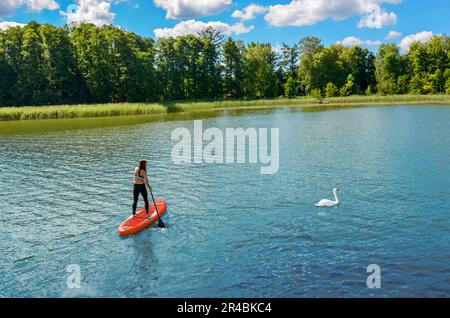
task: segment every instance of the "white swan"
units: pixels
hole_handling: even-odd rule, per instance
[[[334,201],[326,199],[324,199],[315,204],[316,207],[331,207],[339,205],[340,202],[338,197],[336,193],[340,190],[338,188],[334,188],[333,191],[333,192],[335,199]]]

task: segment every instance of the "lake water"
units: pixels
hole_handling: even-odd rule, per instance
[[[397,106],[393,107],[357,108],[312,112],[290,109],[243,112],[220,112],[192,115],[169,115],[154,119],[145,117],[19,122],[0,122],[0,220],[0,297],[227,297],[231,296],[262,297],[359,297],[450,296],[450,106]],[[201,164],[175,165],[171,159],[171,131],[178,127],[192,128],[195,117],[205,117],[203,127],[276,127],[280,128],[280,166],[277,175],[260,175],[259,165],[239,164],[223,165]],[[122,238],[117,235],[118,225],[131,213],[132,195],[131,177],[135,161],[143,156],[149,160],[151,180],[156,197],[167,199],[169,210],[164,219],[168,229],[150,228],[133,237]],[[332,198],[331,189],[337,186],[341,189],[341,206],[329,209],[315,208],[314,203],[323,198]],[[381,266],[381,289],[369,289],[366,285],[368,264]],[[66,284],[69,264],[78,264],[81,270],[81,289],[69,289]]]

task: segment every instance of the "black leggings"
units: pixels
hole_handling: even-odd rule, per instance
[[[133,195],[134,199],[133,206],[133,214],[137,213],[136,212],[137,204],[138,201],[139,195],[140,193],[143,197],[145,204],[145,208],[148,215],[149,208],[148,195],[147,190],[145,184],[134,184]]]

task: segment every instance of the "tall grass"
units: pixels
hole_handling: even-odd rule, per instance
[[[165,113],[166,109],[163,105],[157,104],[93,104],[91,105],[71,105],[49,106],[17,107],[8,107],[0,108],[0,120],[21,120],[44,119],[75,118],[102,117],[136,115],[143,115]]]
[[[386,96],[380,95],[373,95],[369,96],[357,96],[341,97],[331,98],[325,99],[325,102],[331,104],[359,104],[357,103],[369,104],[373,103],[374,104],[419,104],[423,103],[438,104],[450,104],[450,95],[390,95]]]
[[[20,120],[97,117],[122,116],[161,114],[169,112],[184,112],[206,110],[212,110],[234,108],[255,108],[292,106],[297,107],[325,107],[329,106],[342,107],[357,105],[361,106],[382,104],[384,105],[407,104],[441,104],[450,105],[450,95],[396,95],[388,96],[374,95],[372,96],[355,96],[318,99],[310,97],[300,97],[292,99],[286,99],[282,98],[274,99],[244,100],[216,101],[185,101],[147,104],[129,103],[105,104],[79,105],[43,106],[23,107],[0,107],[0,120]]]
[[[292,99],[279,98],[277,99],[259,99],[249,100],[239,99],[235,100],[203,101],[184,101],[164,103],[169,112],[215,109],[237,108],[262,107],[275,107],[295,105],[303,105],[316,104],[317,102],[316,98],[306,97],[299,97]]]
[[[450,95],[393,95],[385,96],[379,95],[363,96],[355,95],[353,96],[317,99],[312,97],[299,97],[291,99],[282,98],[274,99],[241,100],[219,101],[196,101],[188,102],[184,101],[167,103],[165,105],[170,112],[180,111],[201,110],[214,109],[263,107],[304,106],[310,107],[315,106],[319,107],[323,106],[332,105],[336,106],[357,105],[396,104],[446,104],[450,105]]]

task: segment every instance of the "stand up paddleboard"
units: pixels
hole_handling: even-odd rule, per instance
[[[118,230],[118,234],[122,236],[131,235],[139,232],[153,224],[153,223],[158,222],[158,216],[153,203],[149,204],[149,215],[146,214],[145,208],[140,209],[135,216],[131,216],[120,225]],[[167,203],[163,200],[160,199],[155,201],[158,209],[159,214],[161,217],[166,213],[167,209]]]

